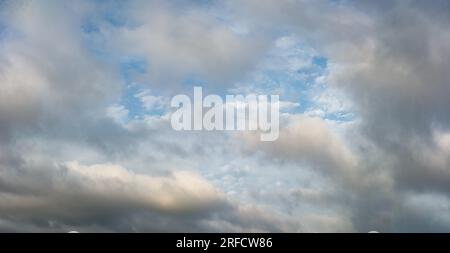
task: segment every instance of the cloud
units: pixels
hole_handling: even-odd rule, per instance
[[[355,48],[342,49],[339,53],[350,56],[345,61],[337,61],[336,68],[331,70],[331,83],[346,90],[352,96],[363,119],[361,131],[385,152],[385,156],[396,160],[393,170],[398,184],[414,190],[424,190],[423,186],[432,190],[436,190],[435,186],[447,184],[432,175],[434,170],[433,160],[445,159],[446,155],[441,152],[436,153],[437,158],[424,150],[433,150],[436,143],[435,131],[448,132],[449,124],[448,98],[450,77],[444,67],[449,65],[448,49],[449,34],[447,28],[449,20],[442,16],[442,10],[449,6],[441,1],[432,1],[424,7],[419,0],[386,4],[380,4],[380,8],[388,8],[387,13],[370,16],[375,24],[366,42],[355,47],[359,54],[353,57],[351,53]],[[418,155],[422,152],[427,152],[427,155]]]
[[[315,169],[321,170],[326,176],[349,177],[356,176],[357,162],[357,158],[346,146],[342,139],[330,130],[325,121],[319,118],[299,117],[292,116],[286,127],[280,130],[280,136],[278,140],[272,143],[262,144],[250,133],[243,137],[247,145],[246,150],[254,150],[252,151],[262,150],[277,159],[289,160],[304,163]]]
[[[146,110],[154,110],[163,109],[166,107],[168,107],[169,103],[168,99],[162,96],[155,96],[150,94],[152,93],[148,90],[146,90],[134,95],[138,98],[139,98],[143,106]]]
[[[344,3],[325,1],[266,1],[257,5],[250,1],[246,1],[241,10],[248,15],[244,19],[256,27],[277,31],[284,29],[301,34],[329,59],[329,73],[326,82],[334,88],[339,89],[348,94],[358,115],[359,126],[353,128],[354,135],[346,137],[346,142],[357,146],[358,170],[363,171],[363,178],[373,177],[367,187],[349,188],[347,192],[356,193],[353,222],[360,231],[379,226],[384,228],[380,231],[394,231],[398,229],[394,222],[400,214],[394,202],[404,202],[403,190],[415,192],[432,191],[448,194],[448,181],[445,170],[448,154],[442,151],[442,140],[449,127],[448,99],[450,78],[447,72],[449,45],[448,29],[449,19],[444,13],[450,7],[446,1],[433,1],[426,3],[419,1],[352,1]],[[268,148],[282,156],[290,152],[292,157],[302,161],[313,158],[313,153],[304,156],[296,148],[304,146],[292,140],[276,148]],[[333,144],[325,143],[322,154],[318,155],[324,161],[311,161],[320,165],[334,156],[326,150]],[[339,163],[335,159],[336,167],[351,168],[350,163]],[[311,128],[302,129],[306,136],[313,136]],[[374,171],[384,176],[374,178]],[[392,198],[383,197],[383,194],[392,194]],[[306,152],[312,152],[313,148],[305,148]],[[436,131],[441,133],[441,137],[436,137]],[[375,193],[368,190],[378,188]],[[345,159],[346,155],[336,155]],[[322,143],[320,137],[316,143]],[[385,187],[386,191],[378,190]],[[297,138],[285,138],[291,140]]]
[[[220,86],[228,86],[241,78],[256,65],[257,61],[263,54],[269,42],[258,37],[240,34],[234,31],[233,27],[220,20],[227,19],[225,14],[212,10],[206,6],[190,3],[186,4],[180,9],[172,4],[161,1],[135,1],[126,6],[127,17],[131,19],[133,26],[125,26],[117,28],[117,42],[115,46],[132,54],[144,55],[149,62],[148,72],[146,76],[154,85],[158,85],[159,89],[163,88],[189,78],[208,83],[209,87]],[[174,87],[170,87],[180,89],[179,85]]]
[[[172,178],[154,177],[136,174],[120,166],[106,165],[80,166],[77,162],[70,162],[64,165],[71,176],[77,178],[84,188],[100,195],[106,194],[119,199],[129,199],[145,206],[155,207],[170,212],[174,212],[203,209],[210,203],[219,202],[221,197],[214,187],[196,175],[189,172],[175,171]]]
[[[447,68],[450,64],[449,2],[444,0],[424,1],[331,1],[325,0],[198,2],[132,1],[124,3],[81,1],[0,1],[0,231],[152,231],[175,232],[234,231],[278,232],[403,231],[449,231],[448,212],[449,183],[450,79]],[[274,143],[259,143],[259,135],[222,132],[175,132],[170,129],[169,114],[153,115],[153,110],[164,110],[170,93],[189,90],[198,82],[210,91],[250,92],[255,91],[279,94],[287,112],[283,112],[280,138]],[[142,117],[133,117],[137,106],[144,108]],[[350,117],[330,117],[340,113],[351,113]],[[139,59],[139,63],[128,64],[128,59]],[[317,57],[323,60],[319,65],[313,62]]]
[[[120,123],[124,122],[127,118],[129,114],[129,111],[122,105],[112,105],[108,107],[107,110],[106,114],[117,122]]]
[[[11,7],[11,12],[7,14],[8,19],[7,26],[17,35],[0,44],[0,80],[1,84],[0,103],[0,120],[3,130],[1,136],[5,136],[14,129],[18,129],[33,131],[51,124],[63,123],[73,119],[82,118],[96,110],[102,110],[102,104],[106,103],[117,95],[119,87],[111,68],[105,64],[102,64],[86,50],[83,44],[81,33],[78,27],[83,14],[78,12],[76,4],[72,5],[62,3],[25,1],[22,5],[17,1],[18,8]]]
[[[8,189],[4,189],[1,194],[2,203],[0,209],[3,217],[7,217],[11,220],[29,221],[36,220],[38,216],[43,222],[48,219],[61,224],[69,224],[77,226],[91,220],[95,223],[97,218],[106,219],[102,222],[113,222],[114,217],[128,216],[140,212],[160,212],[172,215],[185,215],[204,212],[227,204],[221,193],[210,184],[199,176],[191,172],[177,171],[167,176],[151,176],[135,173],[120,166],[109,164],[99,164],[88,166],[81,165],[77,162],[69,162],[59,165],[40,170],[42,174],[38,176],[32,171],[23,172],[13,176],[2,172],[1,179],[3,183],[12,180],[16,183]],[[45,181],[39,181],[41,177]],[[24,177],[19,179],[13,177]]]

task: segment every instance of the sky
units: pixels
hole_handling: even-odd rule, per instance
[[[149,0],[112,1],[0,0],[0,232],[268,232],[450,232],[450,2],[446,0],[380,0],[231,0],[217,1]],[[170,99],[177,94],[192,95],[194,86],[202,86],[205,93],[223,96],[230,94],[278,94],[281,102],[280,136],[275,142],[260,142],[258,133],[248,131],[173,131],[170,122]]]

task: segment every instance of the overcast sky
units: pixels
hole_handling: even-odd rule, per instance
[[[43,232],[249,232],[450,232],[450,0],[400,0],[396,1],[344,0],[102,1],[0,0],[0,231]],[[178,93],[192,94],[194,86],[202,86],[205,94],[277,94],[282,102],[280,136],[276,142],[261,142],[255,132],[180,132],[172,130],[170,123],[170,99]]]

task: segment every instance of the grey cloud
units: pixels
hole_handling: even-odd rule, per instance
[[[6,164],[2,164],[2,174],[1,215],[11,221],[38,223],[44,229],[51,229],[51,220],[56,224],[72,226],[83,226],[83,224],[93,224],[110,229],[115,226],[115,219],[126,219],[133,220],[130,216],[146,213],[170,217],[177,216],[190,218],[201,217],[201,213],[207,213],[223,205],[227,205],[225,200],[216,189],[197,175],[187,172],[177,172],[173,176],[165,177],[154,177],[134,173],[120,166],[107,164],[101,165],[84,166],[73,161],[56,167],[44,163],[42,168],[29,168],[29,164],[8,168]],[[150,225],[139,228],[145,230],[152,229]],[[132,223],[122,229],[130,230]],[[160,227],[169,231],[174,228],[169,227],[165,228]]]
[[[105,46],[118,54],[144,53],[149,60],[148,87],[167,89],[174,80],[194,74],[225,87],[249,73],[279,34],[296,34],[329,59],[328,84],[349,93],[359,116],[358,123],[347,129],[347,135],[339,137],[321,120],[304,119],[295,126],[284,128],[278,142],[265,145],[257,144],[242,152],[234,147],[252,139],[234,139],[222,134],[201,134],[179,135],[168,131],[164,120],[148,122],[136,120],[124,125],[106,117],[106,108],[120,98],[121,88],[113,65],[95,57],[84,44],[80,23],[88,14],[97,13],[99,7],[89,2],[24,1],[17,5],[7,1],[0,1],[0,36],[2,23],[8,26],[8,37],[0,37],[0,222],[1,231],[187,231],[371,231],[449,231],[448,213],[449,175],[450,77],[448,72],[450,45],[448,1],[252,1],[248,0],[206,5],[188,4],[178,11],[171,4],[132,2],[124,11],[133,22],[117,27],[100,23],[100,33],[108,42]],[[226,198],[210,181],[215,181],[248,198],[246,205]],[[191,170],[207,163],[209,167],[199,169],[207,178],[178,172],[180,163]],[[219,20],[225,17],[246,28],[250,34],[236,32]],[[217,8],[226,8],[226,12],[216,16]]]
[[[245,144],[244,149],[251,151],[263,150],[275,159],[289,160],[299,162],[311,167],[312,169],[321,171],[324,175],[332,177],[340,177],[344,180],[350,183],[359,172],[357,169],[357,157],[350,151],[341,138],[331,131],[324,120],[317,118],[302,117],[291,116],[286,127],[280,130],[280,138],[272,143],[260,143],[253,134],[249,133],[244,136]]]
[[[26,1],[20,8],[11,10],[8,26],[16,35],[1,44],[0,59],[0,79],[2,84],[0,96],[0,120],[3,129],[2,136],[14,130],[31,131],[41,130],[52,125],[64,123],[71,124],[97,110],[111,99],[115,97],[119,88],[111,68],[91,56],[83,45],[79,24],[81,18],[74,6],[67,6],[62,3]],[[69,20],[63,11],[71,12]]]
[[[245,77],[256,65],[270,45],[270,41],[258,34],[242,34],[234,30],[231,24],[226,24],[223,20],[229,20],[226,14],[216,11],[213,4],[202,5],[194,2],[185,2],[182,8],[166,1],[135,1],[124,5],[126,17],[132,25],[126,25],[113,30],[114,41],[109,45],[116,50],[137,55],[145,55],[149,66],[144,76],[137,79],[150,87],[158,86],[159,90],[163,90],[172,94],[176,90],[183,90],[178,83],[187,78],[192,78],[201,82],[207,82],[210,89],[217,89],[230,87],[237,81]],[[168,92],[167,87],[173,89]]]
[[[449,184],[445,176],[440,178],[434,177],[429,173],[434,170],[433,165],[429,162],[432,158],[429,153],[426,157],[417,154],[427,150],[433,150],[436,145],[435,132],[444,132],[448,131],[450,124],[448,115],[450,106],[447,96],[450,92],[450,76],[447,70],[450,57],[448,19],[443,18],[442,11],[449,7],[441,1],[430,1],[425,7],[418,1],[406,1],[397,4],[383,14],[374,17],[377,24],[372,36],[372,45],[364,51],[365,57],[354,59],[356,63],[351,65],[343,75],[336,74],[335,84],[340,85],[349,91],[354,96],[364,120],[361,130],[383,150],[386,156],[393,156],[396,162],[393,169],[399,184],[405,186],[415,188],[414,184],[407,183],[413,178],[430,189],[436,190],[434,186]],[[446,157],[448,153],[443,152],[441,156]]]
[[[403,191],[417,192],[436,191],[449,195],[447,174],[449,152],[439,144],[449,130],[449,112],[450,77],[448,73],[450,45],[448,1],[435,1],[317,1],[267,1],[254,5],[252,1],[246,1],[242,10],[249,15],[243,19],[259,28],[297,33],[302,36],[330,59],[330,69],[329,84],[344,90],[351,95],[361,119],[361,125],[354,130],[356,135],[346,141],[357,147],[358,169],[364,173],[354,174],[358,181],[369,182],[366,187],[343,187],[349,195],[355,194],[352,220],[358,230],[363,231],[379,226],[381,231],[399,231],[396,221],[404,211],[403,222],[413,224],[415,218],[406,214],[405,209],[400,210],[397,204],[406,201]],[[294,150],[297,145],[290,143],[274,150],[282,155],[295,154],[288,159],[306,161],[311,155],[303,157]],[[326,160],[326,150],[318,156]],[[322,161],[311,161],[318,165]],[[263,22],[264,17],[271,22]],[[373,180],[366,178],[376,176]]]

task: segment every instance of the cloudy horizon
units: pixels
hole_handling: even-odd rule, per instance
[[[151,0],[112,1],[92,0],[69,1],[0,0],[0,232],[369,232],[450,232],[450,2],[446,0],[399,0],[395,1],[345,0],[236,0],[215,1]],[[194,86],[201,86],[205,94],[231,95],[242,94],[278,95],[280,100],[280,127],[278,140],[261,143],[259,134],[251,131],[174,131],[171,126],[171,98],[178,94],[192,95]]]

